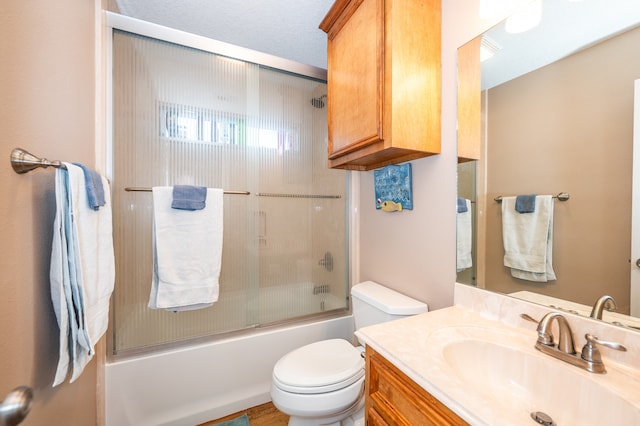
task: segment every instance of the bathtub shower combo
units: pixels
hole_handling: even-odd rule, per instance
[[[109,358],[105,369],[107,425],[193,424],[214,419],[252,405],[268,402],[272,367],[285,352],[311,342],[334,337],[349,339],[353,332],[352,318],[348,314],[348,174],[326,168],[327,116],[325,104],[326,86],[324,71],[262,55],[254,59],[250,51],[133,20],[108,13],[112,72],[112,134],[108,155],[111,168],[116,274]],[[182,184],[221,188],[227,192],[223,197],[223,248],[218,301],[208,308],[177,313],[148,307],[152,273],[153,187]]]

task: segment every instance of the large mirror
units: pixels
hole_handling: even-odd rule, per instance
[[[458,281],[588,316],[595,301],[604,295],[612,296],[616,305],[614,313],[604,311],[603,319],[623,326],[640,328],[640,319],[633,318],[640,300],[632,300],[630,275],[636,263],[631,264],[634,80],[640,79],[640,0],[542,0],[540,24],[526,32],[508,33],[503,22],[459,49],[459,90],[464,91],[462,98],[478,106],[458,113],[459,144],[463,129],[471,128],[471,143],[477,145],[477,158],[466,158],[458,167],[459,212],[458,231],[458,259],[470,254],[471,262],[458,263]],[[535,204],[541,216],[551,217],[550,234],[545,233],[546,254],[555,277],[528,279],[505,266],[505,233],[511,235],[513,223],[503,221],[502,203],[495,198],[535,194],[541,204],[548,194],[554,196],[567,192],[567,202],[553,197],[551,213]],[[486,47],[493,53],[489,59],[473,61]]]

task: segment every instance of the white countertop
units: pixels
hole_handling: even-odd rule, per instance
[[[444,373],[433,367],[432,361],[427,354],[430,352],[430,336],[435,332],[444,328],[455,326],[474,326],[505,327],[502,323],[484,318],[472,311],[454,306],[444,309],[360,329],[356,333],[360,343],[366,343],[391,362],[410,378],[430,393],[466,421],[473,425],[490,424],[468,408],[468,404],[458,401],[458,397],[468,398],[455,389],[450,388],[449,384],[454,384]],[[532,345],[535,341],[535,332],[531,333]]]
[[[442,349],[453,335],[461,336],[469,329],[476,336],[486,333],[498,344],[517,348],[533,357],[549,357],[534,349],[537,335],[536,324],[522,320],[518,327],[488,317],[462,306],[455,306],[431,312],[360,329],[356,334],[361,343],[366,343],[390,361],[409,377],[466,421],[473,425],[531,425],[535,424],[530,417],[528,407],[509,410],[499,396],[488,397],[486,391],[483,395],[466,381],[460,380],[443,361]],[[593,374],[550,357],[551,361],[576,370],[575,376],[580,380],[593,380]],[[616,372],[601,376],[598,380],[608,385],[616,377]],[[640,390],[633,390],[636,406],[640,408]],[[640,380],[639,372],[628,370],[629,374]],[[576,340],[576,350],[580,350],[583,341]],[[636,358],[638,354],[627,354]],[[568,387],[566,392],[571,392],[572,388]],[[546,374],[543,370],[538,374]],[[575,383],[569,386],[579,385]]]

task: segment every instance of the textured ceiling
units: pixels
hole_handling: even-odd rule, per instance
[[[119,13],[135,18],[255,50],[316,67],[327,69],[326,34],[317,27],[335,0],[115,0]]]
[[[110,8],[124,15],[244,47],[320,68],[327,69],[326,34],[317,27],[335,0],[107,0]],[[503,49],[500,53],[483,65],[483,87],[488,88],[558,59],[587,45],[640,22],[640,0],[585,0],[578,2],[566,0],[543,0],[543,21],[539,26],[523,34],[508,35],[498,26],[490,31],[492,37]]]

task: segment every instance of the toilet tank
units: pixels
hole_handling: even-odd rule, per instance
[[[356,330],[368,326],[401,318],[426,312],[428,311],[428,307],[425,303],[421,302],[378,284],[371,281],[367,281],[353,286],[351,292],[353,307],[353,313]]]

